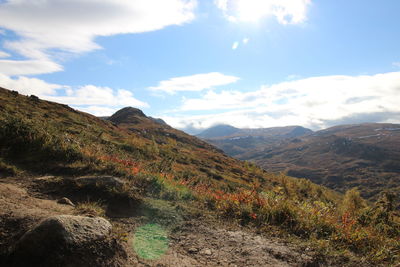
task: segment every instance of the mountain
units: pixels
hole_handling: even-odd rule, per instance
[[[229,136],[239,131],[240,129],[234,127],[229,125],[218,125],[211,127],[198,134],[197,137],[208,139],[211,138],[222,137]]]
[[[148,119],[146,115],[139,109],[131,107],[126,107],[118,111],[110,117],[107,119],[117,124],[126,123],[132,123],[136,124],[142,121],[142,120],[146,120]]]
[[[167,123],[163,120],[160,118],[154,118],[149,116],[149,118],[155,122],[159,123],[160,124],[167,125]]]
[[[253,164],[229,157],[220,150],[202,140],[154,120],[135,107],[127,107],[106,118],[102,119],[61,104],[42,100],[35,96],[25,96],[0,87],[0,266],[216,266],[224,262],[228,265],[274,266],[353,266],[367,263],[373,266],[396,265],[400,231],[399,216],[393,208],[392,196],[386,193],[375,205],[368,205],[354,189],[343,195],[304,179],[293,178],[286,175],[269,173]],[[386,128],[383,132],[397,132]],[[284,131],[290,135],[295,129]]]
[[[119,117],[123,117],[127,115],[130,116],[126,113],[132,113],[130,114],[134,115],[134,113],[138,113],[135,115],[141,116],[145,116],[143,112],[141,110],[134,108],[130,107],[126,107],[118,111],[117,113],[113,114],[113,120],[119,121],[118,120]],[[148,116],[148,118],[159,124],[166,125],[168,124],[163,120],[160,118],[154,118],[150,116]],[[110,120],[110,116],[100,116],[99,118],[103,119],[104,120]],[[128,110],[130,109],[131,111]]]
[[[240,129],[224,125],[221,129],[230,129],[223,131],[215,131],[214,129],[220,130],[220,127],[217,128],[213,127],[206,130],[197,136],[200,137],[223,150],[226,153],[239,159],[243,159],[243,155],[250,151],[256,150],[263,146],[281,141],[288,138],[293,138],[308,135],[312,133],[312,130],[299,126],[274,127],[268,128],[244,129]],[[217,134],[222,133],[224,134]]]
[[[370,123],[366,124],[337,126],[306,135],[277,140],[273,142],[264,142],[258,146],[251,145],[251,139],[241,146],[240,154],[232,153],[232,149],[226,145],[230,140],[217,141],[213,140],[209,142],[215,144],[229,154],[241,159],[253,161],[268,171],[277,172],[283,171],[291,176],[309,179],[316,183],[324,185],[340,192],[344,192],[350,188],[357,187],[366,199],[376,200],[381,192],[385,190],[392,190],[400,193],[400,125],[391,124]],[[238,146],[238,140],[233,144]]]

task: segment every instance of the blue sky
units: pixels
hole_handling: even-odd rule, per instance
[[[148,115],[162,118],[175,127],[183,129],[201,129],[220,123],[226,123],[239,127],[268,127],[298,124],[315,129],[324,128],[340,123],[381,122],[400,123],[400,15],[400,2],[396,0],[375,1],[343,0],[328,1],[304,0],[139,0],[135,1],[115,0],[0,0],[0,86],[16,90],[24,94],[35,94],[45,99],[65,103],[75,108],[100,116],[108,115],[125,106],[139,107]]]

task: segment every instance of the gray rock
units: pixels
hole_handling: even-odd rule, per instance
[[[211,256],[212,255],[212,251],[209,249],[203,249],[201,252],[202,255]]]
[[[65,197],[62,198],[57,201],[57,203],[62,204],[69,205],[75,207],[75,206],[71,200]]]
[[[28,257],[33,259],[37,258],[46,257],[50,254],[53,253],[57,254],[68,249],[90,245],[98,241],[104,240],[110,234],[112,226],[106,219],[98,217],[93,218],[80,216],[64,215],[60,215],[47,218],[32,229],[23,235],[16,245],[14,250],[14,254],[20,257]]]

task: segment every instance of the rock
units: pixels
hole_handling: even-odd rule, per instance
[[[54,180],[55,178],[55,176],[43,176],[35,178],[36,181],[45,181],[43,182]]]
[[[211,256],[212,255],[212,251],[209,249],[203,249],[201,252],[202,255]]]
[[[198,252],[198,249],[193,247],[192,247],[188,249],[188,252],[193,254]]]
[[[64,215],[59,215],[47,218],[35,227],[24,234],[17,243],[13,252],[14,260],[18,265],[27,261],[36,266],[35,264],[42,266],[59,266],[59,261],[67,259],[66,255],[73,257],[74,251],[78,251],[88,247],[92,250],[96,251],[101,250],[101,241],[106,239],[110,234],[112,226],[106,219],[98,217],[93,218],[80,216]]]
[[[115,189],[120,190],[122,189],[125,183],[125,182],[118,178],[111,176],[82,176],[84,177],[79,177],[75,179],[75,181],[78,185],[85,186],[94,186],[106,188],[111,188]]]
[[[39,102],[40,101],[39,97],[38,97],[34,95],[30,95],[29,99],[34,102]]]
[[[57,201],[57,203],[62,204],[69,205],[75,207],[75,206],[71,200],[65,197],[62,198]]]

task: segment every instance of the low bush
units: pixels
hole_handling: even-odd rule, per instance
[[[78,147],[72,143],[68,143],[69,139],[64,139],[58,134],[48,132],[51,127],[45,127],[42,125],[38,125],[26,119],[13,116],[7,116],[4,118],[0,119],[0,144],[2,142],[1,153],[12,158],[18,158],[23,154],[25,159],[29,154],[31,159],[38,161],[61,161],[69,163],[84,158]]]

